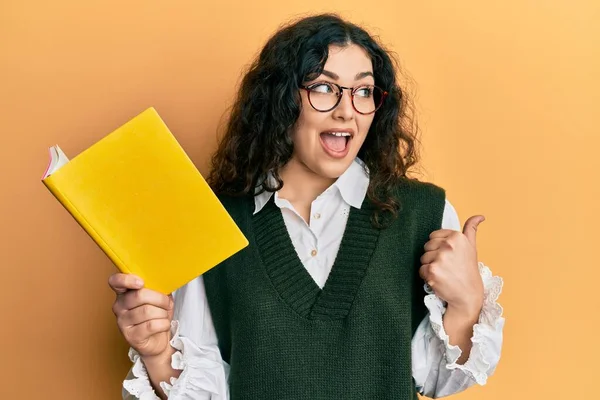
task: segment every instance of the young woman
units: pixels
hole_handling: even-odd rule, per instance
[[[188,284],[169,297],[144,288],[134,275],[114,274],[108,282],[118,295],[113,308],[121,331],[131,347],[130,356],[134,364],[124,384],[123,398],[162,399],[416,399],[417,392],[437,398],[461,391],[476,383],[484,384],[499,362],[504,320],[496,301],[503,283],[476,259],[476,230],[483,216],[470,217],[461,230],[455,211],[440,187],[408,178],[408,170],[417,162],[416,135],[410,127],[405,96],[396,79],[396,70],[389,54],[364,30],[333,15],[320,15],[300,20],[278,31],[268,42],[244,78],[224,136],[215,155],[209,182],[250,242],[250,246]]]

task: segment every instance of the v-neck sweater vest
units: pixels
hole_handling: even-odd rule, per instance
[[[223,204],[250,242],[248,247],[204,274],[206,292],[223,359],[230,365],[229,385],[231,400],[368,399],[390,399],[409,400],[417,398],[411,370],[411,338],[425,314],[423,283],[418,274],[421,256],[430,233],[441,227],[445,196],[444,190],[430,183],[403,180],[396,192],[401,208],[396,219],[385,229],[374,228],[370,220],[374,207],[367,198],[360,209],[351,208],[343,238],[329,277],[321,290],[299,260],[287,231],[280,210],[272,201],[254,216],[252,198],[219,197]]]

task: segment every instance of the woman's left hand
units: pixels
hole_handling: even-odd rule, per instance
[[[476,244],[476,234],[478,225],[486,219],[482,216],[478,215],[470,217],[464,224],[463,232],[445,229],[437,230],[430,234],[430,239],[424,246],[425,252],[421,259],[420,275],[429,285],[438,297],[446,301],[449,306],[460,310],[472,315],[477,315],[481,312],[484,294],[483,282],[479,271]]]

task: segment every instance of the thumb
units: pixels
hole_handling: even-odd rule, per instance
[[[464,224],[463,233],[467,238],[472,245],[476,245],[476,236],[478,225],[485,220],[485,217],[481,215],[477,215],[469,218]]]

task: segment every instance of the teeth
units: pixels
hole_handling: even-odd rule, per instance
[[[328,132],[328,134],[329,134],[340,137],[347,137],[351,136],[350,133],[344,132]]]

